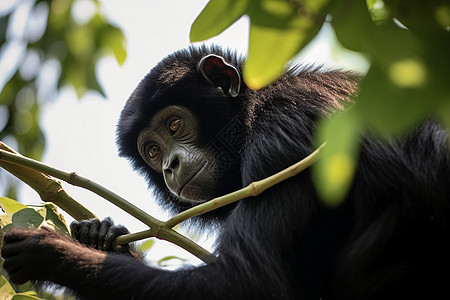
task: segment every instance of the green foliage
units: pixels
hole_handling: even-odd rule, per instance
[[[14,145],[13,139],[17,142],[17,150],[27,156],[36,159],[40,159],[45,145],[45,137],[39,125],[41,107],[45,102],[53,99],[62,87],[71,86],[81,98],[89,89],[104,94],[96,76],[95,67],[100,58],[110,54],[114,55],[119,64],[123,63],[126,57],[125,39],[121,31],[102,16],[100,12],[100,3],[96,0],[90,0],[93,10],[92,14],[80,21],[73,12],[78,0],[37,0],[31,8],[29,15],[21,18],[14,18],[15,14],[19,9],[23,9],[27,2],[18,1],[8,9],[0,12],[0,51],[5,51],[12,45],[19,45],[18,49],[8,52],[11,55],[2,57],[3,60],[8,60],[11,67],[8,74],[3,74],[4,83],[0,75],[0,115],[6,120],[0,120],[0,140],[8,139],[9,143]],[[25,29],[20,32],[10,30],[17,27],[18,21]],[[17,58],[11,59],[14,53],[19,53]],[[10,190],[9,195],[13,197],[14,191]],[[42,21],[32,23],[34,19]],[[1,112],[7,112],[4,117]]]
[[[149,251],[155,244],[155,239],[148,239],[138,245],[138,250],[143,253]]]
[[[209,38],[221,32],[244,14],[250,17],[249,52],[243,75],[247,85],[255,89],[263,87],[278,77],[285,67],[287,61],[291,59],[315,36],[327,17],[331,24],[339,41],[345,48],[361,53],[371,61],[371,67],[361,83],[359,93],[352,109],[320,123],[316,135],[317,146],[327,139],[327,145],[323,152],[323,157],[313,168],[313,174],[318,191],[326,203],[334,207],[341,202],[351,184],[357,163],[360,135],[369,130],[383,137],[400,136],[426,118],[433,117],[439,120],[450,130],[450,87],[448,79],[450,44],[450,3],[446,0],[433,0],[425,2],[401,0],[349,0],[322,1],[296,0],[266,0],[228,1],[211,0],[191,27],[191,41],[197,41]]]
[[[190,38],[192,42],[205,40],[217,35],[230,26],[241,17],[244,13],[249,1],[247,0],[240,1],[228,0],[212,0],[207,5],[192,25],[191,29]]]
[[[346,194],[348,188],[348,184],[352,179],[355,167],[355,161],[357,157],[358,143],[357,139],[362,130],[362,121],[354,109],[350,109],[342,113],[337,115],[330,120],[322,120],[318,127],[318,132],[316,139],[318,144],[322,141],[326,140],[327,144],[324,148],[320,159],[315,163],[313,175],[317,186],[317,191],[322,199],[326,199],[327,203],[331,206],[337,206]],[[338,131],[338,135],[333,133]]]
[[[244,67],[244,77],[248,86],[254,89],[258,89],[264,87],[283,73],[285,64],[307,44],[320,29],[325,19],[328,0],[289,1],[279,0],[257,0],[233,1],[211,0],[192,25],[191,32],[191,41],[200,41],[214,36],[220,33],[245,14],[249,16],[251,23],[249,41],[249,52],[248,59]]]
[[[0,298],[2,299],[15,300],[29,300],[27,299],[34,300],[39,299],[43,299],[45,298],[40,298],[35,291],[31,291],[17,292],[14,289],[11,285],[3,275],[0,275]]]
[[[176,256],[168,256],[161,259],[157,262],[157,265],[161,267],[166,267],[170,264],[168,262],[172,260],[178,260],[182,262],[184,262],[187,260]]]
[[[37,293],[33,288],[33,285],[29,282],[23,285],[19,286],[11,285],[7,279],[5,275],[0,275],[0,299],[5,300],[40,300],[46,299],[50,300],[65,299],[69,300],[74,298],[71,297],[55,296],[45,292],[41,292]]]
[[[6,213],[0,216],[0,229],[3,230],[12,226],[18,228],[38,228],[42,226],[50,227],[64,234],[70,234],[64,217],[57,211],[57,207],[52,203],[45,203],[35,209],[29,206],[27,206],[7,197],[0,197],[0,207]]]
[[[19,293],[18,294],[4,276],[0,276],[0,295],[1,299],[12,299],[16,300],[21,299],[42,299],[40,298],[39,298],[36,292],[30,291]]]

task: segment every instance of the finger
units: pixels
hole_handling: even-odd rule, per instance
[[[80,222],[78,221],[73,221],[70,225],[71,236],[77,240],[79,239]]]
[[[89,245],[95,248],[99,247],[98,246],[99,233],[100,221],[97,219],[96,219],[91,220],[91,221],[89,233]]]
[[[16,271],[16,270],[20,268],[20,264],[21,262],[20,258],[16,255],[11,257],[5,258],[5,259],[3,263],[3,267],[8,273],[12,273]]]
[[[90,221],[86,220],[84,220],[80,222],[79,234],[78,241],[81,243],[85,245],[89,245],[89,235],[90,225]]]
[[[128,229],[125,227],[121,225],[117,225],[119,226],[111,226],[105,238],[104,249],[107,250],[113,250],[113,245],[115,240],[118,236],[123,235],[129,233]]]
[[[17,247],[15,243],[11,243],[13,244],[4,244],[1,250],[1,256],[6,259],[15,255],[20,251],[20,247]]]
[[[113,225],[114,223],[111,218],[108,217],[101,221],[100,226],[98,237],[98,249],[101,250],[105,250],[104,244],[105,240],[105,238],[109,230]]]
[[[31,279],[24,270],[20,268],[11,273],[9,273],[9,280],[13,283],[17,285],[21,285],[25,283]]]
[[[26,239],[28,236],[33,235],[33,232],[28,230],[23,230],[14,228],[5,233],[4,237],[3,239],[4,243],[13,243]]]
[[[131,252],[131,248],[129,244],[124,244],[122,245],[116,245],[114,249],[115,252],[120,253],[129,253]]]
[[[108,251],[112,250],[113,249],[112,245],[115,238],[115,237],[112,233],[108,231],[108,232],[105,237],[103,246],[103,250]]]
[[[130,233],[128,229],[124,226],[122,225],[118,225],[110,228],[109,232],[111,232],[114,236],[119,237],[117,236],[128,234]]]

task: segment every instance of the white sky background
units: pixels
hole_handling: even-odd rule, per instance
[[[112,190],[126,199],[158,218],[167,219],[167,215],[154,204],[146,184],[142,178],[132,171],[127,161],[118,157],[115,141],[115,127],[120,112],[126,100],[140,80],[156,63],[174,51],[188,46],[190,26],[207,2],[206,0],[160,0],[156,1],[128,0],[102,0],[102,8],[107,17],[122,29],[127,40],[127,58],[123,66],[119,66],[113,57],[104,58],[96,68],[107,99],[102,98],[96,94],[91,94],[78,101],[74,91],[67,89],[56,99],[49,102],[43,110],[42,125],[47,141],[43,162],[66,171],[74,171]],[[321,31],[320,35],[301,57],[301,61],[355,69],[365,71],[368,64],[352,55],[340,53],[339,59],[331,53],[331,43],[335,37],[329,28]],[[64,183],[64,187],[69,194],[102,218],[110,216],[118,223],[125,224],[132,232],[146,229],[144,225],[105,200],[79,188]],[[229,29],[211,42],[235,49],[242,53],[246,53],[248,46],[248,21],[244,17]],[[149,252],[149,259],[155,260],[168,255],[175,255],[191,259],[192,256],[168,243],[160,243]],[[27,204],[40,201],[38,195],[27,187],[23,187],[19,198]],[[82,0],[77,10],[80,20],[89,13],[89,7],[82,4]],[[66,218],[70,224],[72,218]],[[199,262],[193,259],[193,263]]]

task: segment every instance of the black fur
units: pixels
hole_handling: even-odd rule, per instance
[[[222,177],[226,178],[230,192],[241,187],[240,164],[240,157],[239,152],[242,145],[242,136],[246,133],[242,123],[243,95],[231,101],[226,97],[222,97],[217,91],[213,90],[196,68],[201,58],[210,53],[214,52],[222,54],[226,61],[240,67],[242,60],[234,53],[214,47],[212,49],[201,47],[178,51],[168,57],[154,67],[143,79],[128,100],[121,114],[117,129],[117,142],[120,155],[128,158],[131,162],[133,167],[145,176],[159,203],[167,209],[177,213],[193,206],[192,205],[178,201],[176,196],[167,188],[161,174],[149,167],[139,154],[136,145],[137,137],[143,128],[147,127],[152,116],[162,108],[169,105],[177,105],[186,106],[198,114],[203,139],[205,144],[209,144],[215,148],[225,145],[236,151],[223,151],[224,160],[229,161],[229,165]],[[212,225],[211,221],[221,221],[233,206],[230,206],[197,218],[197,225]],[[239,134],[234,141],[223,141],[222,137],[227,130],[233,131],[238,130]]]
[[[166,271],[147,266],[127,256],[109,253],[102,263],[87,257],[82,265],[58,263],[57,269],[59,277],[52,280],[71,288],[86,298],[135,299],[414,299],[421,297],[428,299],[449,297],[450,267],[449,225],[450,199],[450,162],[447,133],[434,122],[426,122],[402,139],[379,141],[368,137],[363,140],[354,183],[344,203],[336,209],[324,207],[314,190],[308,170],[268,190],[259,196],[243,200],[228,209],[209,214],[208,220],[218,219],[222,221],[217,250],[219,258],[217,263],[173,271]],[[223,184],[236,188],[266,177],[302,159],[312,151],[312,138],[317,120],[345,107],[355,93],[358,77],[350,73],[309,68],[291,69],[276,82],[261,91],[251,91],[242,83],[240,94],[236,98],[226,97],[209,85],[196,70],[199,60],[208,53],[215,53],[240,70],[242,61],[232,53],[216,48],[199,47],[181,51],[171,55],[158,65],[145,77],[129,99],[120,117],[117,140],[121,155],[130,159],[134,168],[145,175],[160,202],[176,211],[187,209],[165,186],[161,175],[146,165],[136,149],[136,137],[159,109],[171,104],[182,104],[194,111],[199,117],[205,144],[215,139],[225,125],[234,124],[244,136],[232,146],[239,149],[238,168],[230,167],[227,171],[239,173],[224,178]],[[15,239],[8,237],[10,247]],[[69,262],[73,254],[64,256]]]

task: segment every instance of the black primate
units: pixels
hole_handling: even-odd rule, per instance
[[[3,248],[4,266],[13,282],[22,283],[28,280],[50,281],[70,288],[83,298],[102,299],[418,299],[443,299],[449,297],[450,267],[449,225],[450,199],[450,163],[447,134],[435,122],[427,121],[401,139],[380,141],[367,137],[362,142],[354,183],[344,203],[337,208],[329,208],[323,205],[313,188],[308,170],[268,190],[261,194],[197,219],[203,225],[219,222],[220,230],[217,245],[218,262],[211,264],[171,271],[160,270],[146,265],[130,256],[126,246],[123,254],[115,253],[104,240],[125,232],[107,222],[106,229],[98,223],[75,223],[76,238],[92,247],[87,247],[47,230],[30,231],[13,230],[5,235]],[[120,116],[117,139],[121,155],[130,159],[134,168],[144,175],[155,192],[158,201],[175,212],[180,211],[268,176],[302,159],[313,150],[312,137],[317,119],[344,108],[355,93],[358,77],[350,73],[309,68],[293,68],[271,85],[259,91],[248,90],[241,78],[241,60],[233,53],[214,47],[196,47],[174,53],[153,68],[133,92]]]

